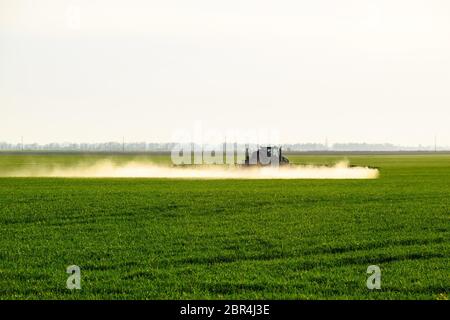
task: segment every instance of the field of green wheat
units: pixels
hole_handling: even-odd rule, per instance
[[[291,162],[306,164],[331,164],[346,158],[351,164],[378,167],[381,177],[371,180],[223,180],[120,178],[21,178],[1,177],[11,171],[34,167],[71,166],[107,158],[117,162],[125,162],[137,158],[141,161],[168,163],[168,156],[153,155],[0,154],[0,295],[0,299],[448,299],[450,288],[450,154],[422,155],[287,155]],[[81,270],[81,290],[66,289],[66,267],[77,264]],[[366,286],[368,265],[378,265],[381,270],[381,289],[369,290]]]

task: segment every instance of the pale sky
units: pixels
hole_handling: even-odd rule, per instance
[[[279,132],[282,142],[325,142],[357,142],[432,145],[436,134],[440,145],[450,145],[450,1],[446,0],[225,0],[125,0],[0,0],[0,141],[18,142],[23,135],[26,143],[121,141],[123,135],[127,141],[170,141],[175,130],[192,128],[195,122],[201,122],[204,127],[218,129],[273,128]]]

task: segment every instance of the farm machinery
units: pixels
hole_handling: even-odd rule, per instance
[[[281,145],[280,147],[276,146],[264,146],[262,147],[258,147],[256,151],[251,152],[247,146],[245,152],[245,159],[243,165],[246,166],[269,166],[280,165],[280,166],[289,164],[289,160],[283,156]]]

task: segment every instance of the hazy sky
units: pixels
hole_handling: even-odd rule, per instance
[[[450,2],[446,0],[307,0],[163,0],[157,1],[117,0],[0,0],[0,141],[18,142],[23,134],[25,142],[75,141],[84,142],[121,140],[124,135],[128,141],[169,141],[176,129],[191,129],[198,120],[207,128],[225,129],[264,128],[271,126],[279,131],[283,142],[323,142],[327,136],[330,142],[386,142],[411,145],[432,145],[435,133],[439,144],[450,146]]]

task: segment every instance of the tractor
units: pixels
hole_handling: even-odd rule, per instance
[[[282,148],[277,146],[265,146],[263,147],[258,147],[257,150],[250,153],[250,151],[248,147],[245,148],[245,160],[243,164],[245,166],[276,166],[280,165],[280,166],[289,164],[289,160],[283,156],[282,152]]]

